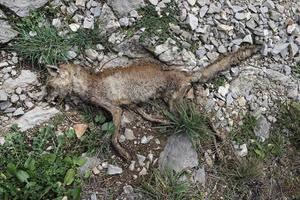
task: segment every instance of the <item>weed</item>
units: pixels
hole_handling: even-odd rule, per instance
[[[168,124],[161,126],[161,130],[170,134],[170,133],[175,134],[184,133],[188,135],[193,144],[197,144],[200,141],[206,141],[211,140],[214,134],[210,126],[210,122],[208,118],[208,117],[201,113],[197,112],[195,105],[191,103],[185,102],[183,102],[181,103],[175,107],[175,111],[174,112],[164,111],[164,115],[168,118],[169,122]]]
[[[39,129],[38,131],[29,137],[25,134],[18,131],[18,129],[14,126],[11,132],[5,134],[5,142],[3,146],[0,146],[0,153],[2,157],[0,164],[0,199],[61,199],[64,195],[71,199],[80,199],[81,188],[83,180],[77,173],[79,167],[85,163],[85,158],[80,155],[86,153],[94,155],[100,151],[102,155],[107,155],[110,148],[110,138],[114,128],[111,122],[106,122],[106,128],[90,127],[88,131],[79,139],[77,139],[74,129],[70,128],[61,135],[56,136],[54,127],[50,125]],[[62,120],[59,117],[58,121]]]
[[[214,91],[217,91],[220,86],[224,86],[226,82],[226,77],[224,75],[220,75],[212,79],[211,83],[212,83],[211,89]]]
[[[253,116],[252,116],[249,114],[247,114],[244,118],[243,123],[240,128],[232,132],[231,131],[231,136],[232,140],[233,140],[239,144],[248,143],[249,143],[250,139],[254,139],[255,138],[254,131],[255,125],[256,127],[257,119]]]
[[[102,44],[107,48],[105,49],[110,49],[109,43],[107,41],[107,37],[101,29],[98,23],[95,23],[94,29],[85,29],[81,28],[75,33],[70,33],[65,35],[59,34],[58,30],[47,22],[46,17],[44,12],[32,12],[30,16],[23,18],[19,21],[15,22],[15,29],[20,33],[15,39],[11,48],[22,56],[30,60],[34,63],[55,65],[61,62],[64,62],[68,60],[68,51],[72,49],[76,49],[77,53],[81,53],[84,49],[93,47],[97,44]]]
[[[183,200],[198,199],[202,199],[201,194],[201,193],[198,188],[196,188],[186,181],[179,180],[183,173],[175,173],[174,171],[168,170],[167,170],[163,173],[161,173],[157,170],[155,170],[148,181],[146,181],[140,189],[141,192],[149,198],[156,200],[160,200],[164,199],[169,200]]]
[[[177,16],[179,11],[177,7],[172,3],[170,3],[165,6],[167,7],[162,10],[160,16],[158,13],[155,9],[155,6],[151,5],[148,5],[140,9],[139,10],[139,14],[143,16],[142,17],[136,24],[136,28],[140,29],[143,28],[145,29],[140,38],[141,42],[151,38],[156,37],[158,38],[158,42],[161,43],[165,42],[169,37],[173,38],[173,34],[174,33],[170,32],[170,23],[177,24],[179,23],[175,16]]]
[[[295,77],[300,78],[300,63],[299,63],[293,67],[292,70],[293,73]]]
[[[280,112],[278,118],[278,129],[282,131],[283,132],[288,132],[288,137],[291,143],[299,150],[300,148],[300,103],[296,102],[292,102],[290,103],[285,103],[280,106]]]

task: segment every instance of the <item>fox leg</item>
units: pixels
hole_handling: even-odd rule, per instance
[[[156,123],[167,124],[168,122],[169,121],[160,118],[156,116],[155,117],[149,114],[148,114],[144,111],[143,110],[143,109],[139,107],[135,107],[134,110],[136,112],[144,118],[145,120]]]
[[[169,100],[169,108],[171,112],[174,112],[175,110],[175,106],[179,104],[177,103],[181,103],[184,97],[188,90],[189,88],[190,90],[191,86],[190,84],[182,84],[179,89],[172,94],[170,99]]]
[[[115,129],[114,133],[112,137],[112,143],[117,152],[122,156],[125,160],[130,161],[132,157],[131,156],[119,143],[120,129],[121,120],[122,110],[121,108],[115,105],[114,105],[108,101],[101,99],[97,97],[91,97],[91,102],[101,107],[102,107],[111,113],[113,120],[114,126],[115,124]]]

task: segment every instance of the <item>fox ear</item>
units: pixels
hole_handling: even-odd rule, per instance
[[[50,75],[53,76],[57,76],[59,73],[59,68],[57,66],[53,65],[46,65],[47,70]]]

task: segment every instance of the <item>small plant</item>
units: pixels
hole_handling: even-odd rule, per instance
[[[174,112],[164,111],[164,115],[166,116],[169,121],[169,123],[161,127],[164,132],[175,134],[183,133],[187,134],[193,143],[195,144],[201,140],[202,141],[206,141],[212,139],[214,132],[212,131],[208,117],[201,113],[197,112],[195,105],[191,103],[183,102],[181,103],[175,107],[175,111]]]
[[[165,42],[169,37],[173,38],[173,34],[170,30],[170,23],[177,24],[179,23],[175,16],[178,16],[179,9],[172,3],[170,3],[166,5],[166,7],[161,12],[161,14],[158,14],[158,13],[153,5],[148,5],[144,7],[139,10],[139,14],[143,16],[142,17],[137,23],[135,27],[139,29],[143,28],[145,29],[140,38],[142,42],[146,40],[151,38],[156,37],[158,38],[158,42],[161,43]]]
[[[232,132],[231,133],[232,140],[233,140],[239,144],[248,143],[250,142],[250,139],[255,139],[254,131],[255,125],[256,127],[257,120],[254,116],[247,114],[244,118],[243,123],[240,128]]]
[[[195,199],[199,200],[202,199],[201,194],[198,188],[196,188],[186,181],[180,180],[182,173],[175,173],[174,171],[168,170],[167,169],[164,173],[160,173],[157,169],[152,174],[149,180],[145,182],[140,190],[145,196],[154,200],[163,200],[161,199],[170,200],[191,200]]]
[[[220,86],[224,86],[226,82],[226,77],[224,75],[220,75],[212,79],[211,84],[212,82],[212,88],[210,88],[214,91],[217,91]]]
[[[300,63],[296,64],[292,69],[292,71],[294,75],[296,78],[300,78]]]

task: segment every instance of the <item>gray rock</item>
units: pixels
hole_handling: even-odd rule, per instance
[[[94,26],[94,17],[92,16],[88,16],[84,18],[83,24],[83,28],[90,29],[92,29]]]
[[[122,168],[114,165],[108,165],[107,174],[109,175],[113,175],[122,174],[123,172]]]
[[[199,14],[200,12],[199,16],[202,18],[205,16],[208,10],[208,6],[204,5],[206,6],[201,7],[200,11]]]
[[[128,17],[124,17],[120,19],[119,18],[119,23],[122,27],[126,27],[129,26],[129,18]]]
[[[20,75],[16,78],[14,79],[10,78],[4,81],[3,86],[6,92],[13,92],[16,88],[21,87],[19,88],[24,88],[31,85],[37,85],[38,83],[37,75],[29,70],[21,70],[21,71]]]
[[[117,18],[115,16],[113,12],[110,7],[106,4],[103,4],[103,5],[100,17],[99,16],[99,21],[102,27],[103,26],[107,32],[112,32],[114,31],[120,27],[120,25]]]
[[[136,138],[132,130],[127,128],[126,128],[124,132],[125,138],[128,140],[134,140]]]
[[[136,58],[149,57],[149,54],[144,47],[140,44],[139,39],[139,35],[134,35],[134,36],[125,40],[113,48],[117,51],[123,53],[123,55],[124,55],[131,58]]]
[[[62,24],[60,18],[56,18],[52,20],[52,25],[57,28],[60,28]]]
[[[209,7],[208,13],[211,14],[215,13],[219,13],[221,9],[221,4],[216,5],[215,3],[211,3],[210,2]]]
[[[254,129],[254,132],[257,137],[258,137],[263,141],[264,141],[269,138],[269,134],[271,125],[264,116],[260,116]]]
[[[12,104],[8,101],[4,101],[6,102],[0,102],[0,110],[5,110],[11,106]]]
[[[272,53],[276,55],[277,54],[281,53],[282,51],[286,50],[289,45],[289,43],[278,43],[280,44],[276,44],[272,50]]]
[[[194,30],[198,27],[198,19],[194,14],[190,14],[189,12],[187,19],[187,22],[193,31]]]
[[[245,36],[243,40],[243,42],[253,44],[253,40],[251,34],[249,34]]]
[[[19,99],[19,96],[15,94],[13,94],[10,98],[10,99],[12,103],[16,103]]]
[[[0,90],[0,101],[7,101],[8,99],[8,95],[7,94],[4,90]]]
[[[3,11],[1,9],[0,11],[0,18],[7,19],[7,17]]]
[[[86,161],[82,166],[80,166],[78,170],[80,175],[83,176],[85,175],[85,173],[91,170],[95,167],[99,166],[101,164],[101,160],[95,156],[93,157],[85,157]]]
[[[97,195],[94,191],[91,195],[90,200],[98,200]]]
[[[18,32],[13,29],[12,28],[8,22],[3,20],[0,20],[0,43],[6,43],[8,42],[17,36]]]
[[[123,17],[128,15],[131,12],[129,11],[135,10],[139,8],[144,6],[145,5],[144,0],[108,0],[107,2],[112,8],[119,17]]]
[[[60,112],[55,108],[44,108],[40,106],[38,106],[26,113],[21,117],[18,119],[12,122],[11,124],[17,124],[20,128],[21,131],[25,131],[36,126],[41,124],[47,121],[51,118],[55,116],[55,115]]]
[[[31,11],[41,7],[45,5],[48,1],[49,0],[0,0],[0,4],[6,7],[15,12],[18,16],[23,17],[28,16],[30,12]]]
[[[141,193],[136,191],[132,188],[133,187],[129,185],[125,185],[123,188],[123,192],[115,199],[118,200],[150,200]]]
[[[193,172],[192,176],[192,180],[193,182],[203,184],[201,185],[205,186],[206,180],[206,173],[204,167],[203,167],[201,168],[200,168],[197,170]]]
[[[183,134],[179,134],[181,135],[174,135],[170,136],[164,149],[161,153],[158,161],[160,170],[163,171],[166,169],[172,169],[176,171],[176,172],[180,172],[180,171],[198,166],[199,162],[197,153],[193,147],[193,146],[190,140],[187,135]]]
[[[19,116],[24,114],[24,111],[22,107],[21,107],[17,109],[16,109],[13,114],[13,116]]]
[[[75,51],[69,50],[67,53],[67,57],[68,59],[72,59],[76,58],[77,54]]]
[[[97,59],[99,54],[98,53],[96,50],[90,48],[85,50],[85,55],[92,60],[96,60]]]

